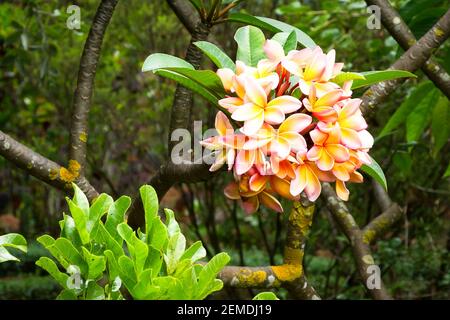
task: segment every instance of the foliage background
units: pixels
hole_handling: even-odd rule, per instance
[[[165,158],[170,109],[176,85],[172,82],[140,71],[142,63],[150,53],[161,52],[183,57],[190,36],[164,1],[127,0],[119,3],[107,31],[97,72],[90,124],[88,159],[90,180],[95,187],[112,195],[134,194],[139,186],[146,183]],[[449,132],[450,108],[447,98],[434,97],[409,103],[423,106],[416,116],[407,118],[390,134],[376,141],[372,154],[380,163],[387,175],[390,197],[407,210],[407,216],[377,246],[375,253],[384,274],[384,280],[396,299],[450,299],[449,244]],[[3,1],[0,5],[0,129],[63,165],[67,161],[68,135],[72,99],[81,53],[98,1],[56,1],[33,0],[29,1]],[[175,210],[190,240],[202,239],[210,255],[225,250],[232,256],[231,264],[262,265],[281,262],[285,216],[263,210],[249,217],[235,204],[225,199],[221,191],[231,177],[222,174],[216,179],[196,185],[182,185],[170,190],[162,204]],[[337,49],[337,61],[345,62],[347,71],[386,70],[403,52],[384,29],[369,30],[366,26],[368,15],[364,1],[342,0],[248,0],[238,7],[239,11],[275,18],[293,24],[309,34],[324,50]],[[58,223],[66,206],[62,194],[23,173],[0,157],[0,234],[16,226],[13,217],[20,219],[20,232],[32,239],[45,232],[58,233]],[[364,291],[358,281],[350,249],[345,238],[337,229],[320,200],[306,251],[305,265],[309,278],[323,298],[365,298]],[[0,299],[52,297],[52,282],[34,268],[33,258],[41,248],[32,244],[29,255],[19,266],[8,262],[0,267]],[[450,6],[446,0],[391,0],[417,38],[423,35]],[[369,125],[369,131],[376,137],[393,113],[412,92],[428,80],[418,71],[418,78],[405,83],[378,109],[376,117]],[[380,212],[373,195],[370,179],[365,184],[352,186],[349,206],[362,226]],[[233,36],[238,24],[225,24],[214,28],[214,36],[231,57],[235,51]],[[81,6],[81,30],[68,30],[66,9],[71,3]],[[216,111],[196,97],[194,108],[195,119],[205,119],[210,128]],[[437,61],[450,73],[450,46],[448,40],[435,54]],[[227,290],[224,297],[247,298],[252,294],[245,290]],[[212,68],[205,59],[204,68]],[[32,282],[29,277],[40,277]]]

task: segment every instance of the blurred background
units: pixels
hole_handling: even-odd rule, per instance
[[[115,197],[123,194],[134,195],[165,159],[170,109],[176,84],[149,73],[140,73],[143,61],[151,53],[162,52],[183,58],[190,36],[165,1],[147,0],[120,0],[106,33],[97,73],[90,119],[88,151],[88,177],[96,188]],[[376,246],[374,254],[382,269],[384,281],[396,299],[450,299],[449,246],[450,215],[449,202],[450,102],[434,88],[420,70],[417,79],[409,80],[377,108],[377,114],[369,124],[369,130],[375,138],[401,103],[421,104],[422,110],[402,120],[393,132],[377,140],[371,154],[382,166],[387,175],[390,197],[406,210],[407,214]],[[25,1],[0,1],[0,129],[58,163],[65,164],[67,160],[72,97],[75,88],[80,56],[99,0],[69,1],[29,0]],[[258,214],[246,215],[236,203],[226,200],[222,190],[232,176],[224,174],[206,183],[180,185],[170,190],[163,201],[163,206],[173,208],[190,241],[201,239],[210,254],[226,250],[235,265],[266,265],[281,262],[286,217],[262,209]],[[324,50],[337,49],[337,62],[345,62],[345,71],[386,70],[403,52],[394,39],[383,29],[368,30],[366,24],[369,15],[364,1],[346,0],[247,0],[235,10],[278,19],[296,26],[310,35]],[[31,177],[0,157],[0,233],[21,232],[31,243],[28,256],[20,255],[22,263],[5,263],[0,265],[0,299],[48,299],[57,296],[57,285],[33,264],[45,252],[33,239],[44,233],[58,234],[63,211],[67,210],[63,194]],[[365,298],[364,289],[358,281],[351,250],[344,235],[338,231],[320,199],[307,247],[305,265],[309,279],[324,299]],[[450,2],[442,0],[390,0],[418,39],[449,9]],[[361,226],[381,212],[374,198],[371,181],[368,177],[363,185],[351,185],[349,207]],[[235,53],[234,32],[240,25],[227,23],[214,28],[213,36],[231,57]],[[216,111],[197,96],[194,108],[195,117],[211,127]],[[81,7],[81,25],[79,31],[66,28],[67,9],[72,3]],[[436,60],[450,73],[450,46],[448,40],[435,54]],[[230,296],[248,298],[251,293],[244,290],[229,292]],[[427,88],[418,100],[418,93],[408,100],[417,88]],[[281,290],[279,296],[286,298],[287,294]],[[212,67],[205,59],[204,68]]]

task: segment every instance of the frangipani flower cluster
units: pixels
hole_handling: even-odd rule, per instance
[[[335,63],[335,50],[325,54],[320,47],[292,50],[286,55],[281,45],[273,40],[266,40],[264,47],[266,58],[259,61],[256,67],[247,66],[241,61],[236,61],[236,70],[220,69],[217,72],[228,95],[219,101],[219,105],[228,111],[230,118],[239,125],[235,130],[226,114],[218,111],[215,124],[218,135],[201,141],[205,147],[216,152],[216,159],[210,170],[215,172],[226,163],[233,172],[235,181],[226,187],[225,194],[230,199],[242,200],[245,211],[249,213],[255,212],[262,204],[278,212],[284,211],[277,196],[293,200],[298,198],[303,191],[311,201],[315,201],[321,193],[321,182],[335,182],[337,196],[346,201],[350,195],[346,186],[347,182],[363,182],[363,177],[357,170],[364,164],[370,164],[371,159],[367,154],[373,143],[373,138],[366,129],[367,125],[359,108],[362,100],[352,98],[351,81],[346,82],[341,86],[333,82],[333,78],[340,73],[343,67],[343,63]]]

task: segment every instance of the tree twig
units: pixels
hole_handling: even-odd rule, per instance
[[[84,177],[84,172],[86,165],[86,149],[88,133],[88,116],[90,109],[96,71],[105,32],[113,13],[118,0],[102,0],[97,10],[86,41],[80,62],[77,84],[74,96],[70,135],[70,151],[69,155],[70,159],[78,162],[80,166],[80,175]]]
[[[408,50],[417,41],[413,34],[396,10],[391,5],[388,0],[366,0],[367,5],[375,5],[380,8],[381,18],[381,22],[391,35],[399,44],[404,50]],[[436,62],[433,58],[429,58],[422,67],[423,71],[432,82],[450,99],[450,77],[443,67]]]
[[[0,130],[0,155],[31,175],[44,182],[60,190],[67,192],[72,192],[71,182],[75,182],[87,196],[91,201],[98,196],[98,193],[84,177],[80,177],[78,171],[78,167],[72,164],[65,168],[27,147]]]
[[[450,35],[450,8],[429,31],[403,54],[390,68],[413,72],[422,67],[425,62],[429,59],[435,49],[439,47]],[[373,85],[365,92],[362,98],[361,111],[365,114],[366,118],[371,116],[373,111],[379,103],[397,88],[406,78],[402,78],[400,79],[386,81]]]
[[[331,186],[327,183],[322,183],[322,193],[325,198],[327,207],[343,232],[350,242],[359,274],[365,287],[374,299],[381,300],[385,300],[392,299],[380,278],[380,288],[372,287],[368,288],[368,283],[372,280],[368,277],[373,273],[369,272],[371,266],[376,266],[368,245],[363,240],[363,233],[356,223],[345,204],[340,200],[338,198]]]

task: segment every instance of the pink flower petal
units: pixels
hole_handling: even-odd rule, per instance
[[[282,111],[282,110],[277,107],[267,107],[264,111],[264,121],[270,124],[275,125],[279,124],[284,121],[285,117],[285,115]]]
[[[268,208],[280,213],[284,212],[283,211],[283,208],[280,202],[274,197],[268,193],[264,191],[258,195],[260,200],[262,204]]]
[[[349,197],[349,192],[344,182],[339,180],[337,180],[336,183],[336,193],[338,197],[344,201],[347,201]]]
[[[285,132],[300,132],[304,130],[306,128],[312,123],[312,119],[311,116],[301,113],[297,113],[299,114],[295,114],[291,115],[280,125],[279,130],[280,133]]]
[[[326,150],[330,156],[334,158],[337,162],[344,162],[348,160],[349,160],[350,156],[349,152],[347,148],[339,144],[327,144],[326,146]],[[327,171],[329,170],[324,170]]]
[[[343,144],[347,147],[351,149],[358,149],[360,148],[362,144],[358,134],[355,130],[345,128],[341,128],[341,140]]]
[[[265,107],[267,103],[267,96],[262,86],[254,79],[250,77],[247,77],[245,85],[246,96],[255,104],[261,107]]]
[[[237,155],[235,162],[235,166],[236,172],[239,176],[245,173],[250,170],[250,169],[253,165],[255,161],[255,151],[253,150],[240,150]]]
[[[250,103],[246,103],[248,104],[243,105],[238,108],[233,112],[231,118],[237,121],[244,121],[252,119],[257,117],[261,115],[263,111],[263,109],[254,104]]]

